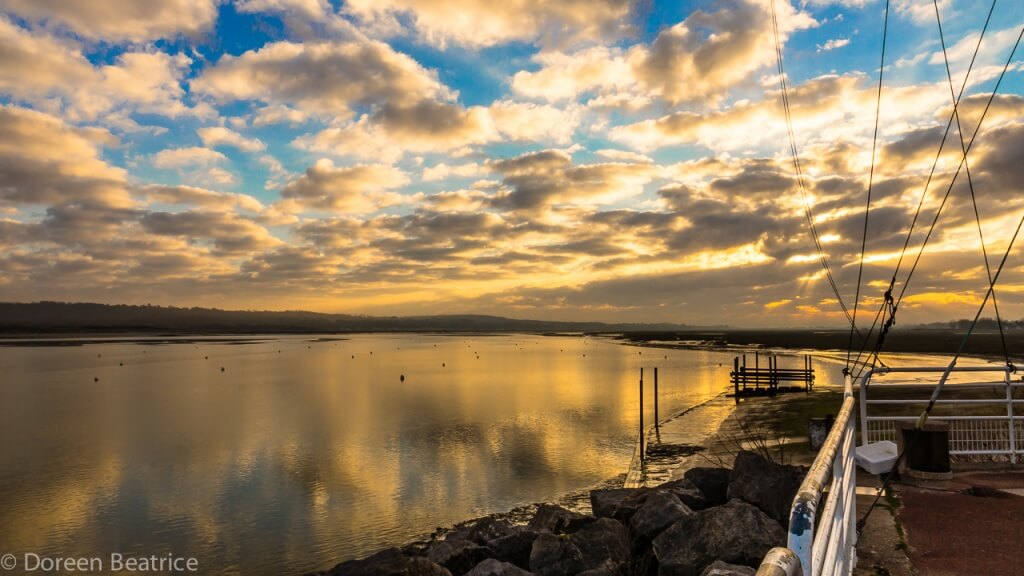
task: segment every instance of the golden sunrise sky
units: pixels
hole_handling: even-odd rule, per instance
[[[815,253],[789,151],[776,67],[770,0],[565,0],[234,0],[0,0],[0,301],[56,300],[388,314],[490,313],[522,318],[746,325],[840,325],[844,322]],[[775,0],[795,134],[817,229],[843,298],[853,302],[870,166],[885,0]],[[930,187],[924,188],[952,109],[950,81],[959,92],[992,2],[985,0],[938,1],[952,78],[948,79],[932,0],[892,0],[861,307],[873,313],[893,271],[922,193],[925,203],[907,255],[912,261],[962,158],[960,132],[954,121]],[[967,160],[993,271],[1024,208],[1024,49],[1017,49]],[[972,316],[988,284],[966,172],[960,173],[901,306],[901,322],[927,322]],[[1024,2],[997,2],[959,108],[965,142],[969,142],[1024,24]],[[996,292],[1004,318],[1024,317],[1024,256],[1014,249]]]

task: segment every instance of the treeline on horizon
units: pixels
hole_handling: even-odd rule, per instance
[[[212,308],[145,305],[118,305],[44,301],[29,303],[0,303],[0,334],[124,333],[128,332],[151,333],[208,334],[383,332],[437,331],[442,332],[490,332],[513,331],[549,332],[562,331],[587,332],[672,331],[684,329],[686,325],[665,323],[645,324],[616,324],[597,322],[570,322],[514,319],[487,315],[451,315],[391,317],[292,311],[235,311]]]

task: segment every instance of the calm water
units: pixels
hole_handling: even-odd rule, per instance
[[[733,353],[639,348],[591,338],[515,336],[360,335],[347,340],[323,341],[308,337],[272,338],[253,343],[95,344],[71,347],[0,347],[0,553],[52,555],[169,554],[198,557],[203,573],[296,573],[325,567],[466,519],[538,501],[549,501],[623,473],[628,465],[638,424],[637,378],[640,366],[660,368],[663,416],[705,400],[724,389]],[[647,419],[653,416],[648,388]]]

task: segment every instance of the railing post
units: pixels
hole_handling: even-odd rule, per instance
[[[1017,464],[1016,441],[1016,435],[1014,419],[1013,396],[1013,390],[1011,382],[1011,377],[1008,369],[1005,373],[1007,408],[1008,423],[1009,429],[1009,444],[1011,464]]]
[[[867,412],[867,405],[868,383],[873,373],[870,370],[862,376],[859,385],[859,394],[861,434],[861,445],[866,447],[869,443]],[[845,378],[849,379],[852,377],[848,374]]]

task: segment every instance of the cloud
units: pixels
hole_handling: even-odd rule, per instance
[[[284,124],[297,125],[309,120],[309,115],[302,111],[282,105],[278,104],[261,107],[252,114],[252,124],[256,127],[260,127],[277,124]]]
[[[935,13],[934,0],[893,0],[892,4],[895,14],[902,17],[910,20],[918,25],[931,25],[935,23]],[[939,10],[947,13],[950,6],[951,0],[938,0]]]
[[[224,56],[191,84],[194,92],[211,95],[221,102],[249,100],[296,107],[305,112],[324,114],[345,118],[351,116],[355,108],[387,103],[396,106],[414,105],[423,99],[448,98],[453,94],[439,82],[435,73],[429,71],[411,58],[394,50],[385,43],[374,41],[340,41],[307,43],[275,42],[237,56]]]
[[[352,0],[346,4],[346,10],[364,20],[372,21],[399,15],[410,15],[415,27],[425,42],[443,49],[450,43],[477,48],[514,41],[537,42],[543,46],[554,47],[585,41],[606,41],[629,31],[631,27],[627,18],[633,6],[631,0],[564,0],[560,2],[533,0],[499,3],[483,0]]]
[[[595,92],[605,100],[617,94],[644,94],[661,98],[672,104],[722,98],[728,90],[744,82],[756,71],[774,62],[775,54],[769,2],[762,0],[730,0],[717,3],[715,12],[696,10],[681,22],[659,33],[650,45],[637,44],[626,50],[598,46],[584,49],[572,54],[542,53],[533,58],[541,66],[538,71],[518,71],[512,78],[512,88],[523,95],[555,101],[575,98],[581,94]],[[778,14],[780,41],[784,42],[791,33],[814,26],[816,22],[806,13],[795,11],[788,2],[778,4]]]
[[[609,132],[610,138],[639,150],[651,150],[674,145],[700,145],[716,151],[747,151],[776,146],[787,139],[785,122],[781,107],[781,92],[770,89],[760,101],[743,100],[717,111],[702,113],[683,111],[635,123],[615,126]],[[873,127],[876,89],[865,76],[856,73],[845,75],[824,75],[790,87],[788,92],[795,134],[801,150],[807,141],[840,140],[863,142],[865,137],[869,138]],[[881,126],[883,138],[911,129],[921,122],[931,122],[934,114],[949,98],[948,89],[942,94],[942,84],[890,88],[882,93]]]
[[[637,164],[615,163],[605,163],[574,165],[571,158],[567,153],[557,150],[547,150],[522,155],[509,159],[492,162],[491,169],[503,175],[504,189],[492,199],[492,204],[499,209],[537,213],[555,206],[581,205],[590,206],[609,203],[640,194],[644,185],[651,181],[655,175],[655,170],[649,166]]]
[[[671,103],[721,97],[725,91],[745,80],[755,71],[775,62],[774,39],[771,23],[770,2],[763,0],[732,0],[718,3],[716,12],[695,11],[682,22],[659,34],[649,48],[636,50],[629,57],[635,75],[646,88],[654,91]],[[815,22],[807,13],[797,12],[786,2],[777,5],[780,42],[784,42],[791,32],[815,26]]]
[[[327,128],[318,133],[298,138],[294,143],[298,147],[326,154],[393,163],[408,153],[443,153],[502,140],[521,141],[537,141],[559,144],[568,144],[581,118],[575,108],[559,109],[550,106],[501,100],[487,107],[477,106],[467,108],[455,103],[422,100],[412,105],[385,105],[351,123]]]
[[[61,205],[71,203],[88,202],[120,207],[126,207],[132,204],[125,182],[127,176],[124,170],[110,165],[101,158],[102,148],[117,142],[107,131],[94,128],[76,128],[51,115],[13,106],[0,106],[0,131],[4,136],[0,141],[0,203]]]
[[[238,12],[247,13],[272,12],[277,13],[296,13],[310,19],[320,18],[330,11],[330,4],[325,0],[236,0],[235,5]]]
[[[211,28],[218,15],[218,0],[172,0],[157,2],[146,0],[108,0],[100,2],[93,2],[74,0],[0,0],[0,9],[13,13],[32,22],[41,22],[52,28],[66,28],[85,38],[115,42],[121,41],[144,42],[183,35],[195,37]]]
[[[186,205],[195,206],[209,210],[225,211],[236,209],[258,212],[262,211],[264,207],[260,201],[253,197],[245,194],[226,193],[190,186],[147,185],[140,188],[140,192],[149,202],[153,202],[176,205]]]
[[[228,160],[222,153],[209,148],[197,147],[183,147],[185,148],[168,149],[162,150],[153,155],[151,160],[154,167],[166,169],[196,166],[207,166]]]
[[[847,46],[850,42],[850,38],[834,38],[828,40],[822,45],[817,45],[816,49],[818,53],[829,51]]]
[[[191,210],[180,212],[149,212],[140,219],[143,228],[149,232],[160,235],[185,237],[191,242],[209,240],[217,252],[235,254],[267,249],[281,244],[281,241],[275,238],[264,228],[251,220],[229,213]]]
[[[359,214],[373,212],[381,208],[401,203],[404,199],[401,195],[390,191],[409,183],[408,175],[395,168],[382,165],[359,165],[344,167],[335,167],[331,161],[324,159],[309,167],[303,175],[284,186],[281,191],[282,198],[296,202],[301,208]]]
[[[162,52],[126,52],[117,56],[113,64],[93,66],[73,43],[42,34],[33,34],[0,16],[0,49],[4,56],[4,65],[0,72],[0,91],[22,101],[47,105],[50,98],[59,98],[71,118],[89,120],[123,107],[135,111],[174,117],[187,114],[209,115],[212,111],[204,107],[190,107],[181,102],[185,92],[181,85],[182,79],[192,60],[183,54],[172,55]]]
[[[626,61],[622,50],[603,46],[595,46],[570,54],[555,52],[542,52],[533,57],[532,61],[541,67],[536,71],[519,70],[512,76],[511,87],[519,94],[533,98],[540,98],[554,102],[576,98],[580,94],[596,90],[603,92],[630,89],[635,82],[631,69]]]
[[[212,147],[223,145],[234,147],[247,152],[257,152],[265,149],[266,145],[261,140],[254,138],[247,138],[229,128],[219,127],[206,127],[198,129],[197,133],[205,146]]]

